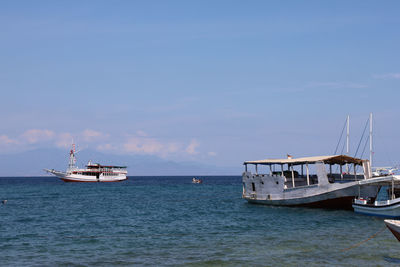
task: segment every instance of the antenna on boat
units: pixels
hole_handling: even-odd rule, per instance
[[[75,163],[76,165],[76,160],[75,156],[76,150],[75,145],[73,141],[73,138],[72,141],[72,149],[70,151],[70,156],[69,160],[68,171],[72,171],[71,170],[76,168]]]

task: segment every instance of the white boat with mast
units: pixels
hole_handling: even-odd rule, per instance
[[[66,182],[117,182],[122,181],[127,179],[127,173],[126,166],[117,166],[103,165],[89,161],[85,169],[79,169],[76,165],[76,159],[75,154],[77,153],[75,150],[75,143],[70,151],[69,163],[66,172],[58,171],[51,169],[45,169],[46,172],[53,174],[58,177],[62,180]]]
[[[374,195],[363,195],[361,191],[356,199],[355,198],[352,206],[355,212],[367,215],[388,218],[400,218],[400,175],[395,175],[396,168],[390,167],[374,167],[371,175],[381,180],[377,184],[379,191]],[[373,146],[372,139],[372,112],[369,119],[370,125],[370,135],[369,139],[370,143],[370,160],[372,163],[372,158],[373,154],[372,150]]]
[[[289,155],[284,159],[269,159],[244,162],[245,170],[242,176],[243,186],[243,198],[252,203],[273,205],[296,206],[302,206],[351,209],[352,205],[353,199],[360,194],[371,196],[376,195],[379,183],[385,180],[389,181],[392,177],[373,177],[371,171],[372,151],[371,151],[369,160],[352,157],[348,155],[336,155],[321,156],[294,158]],[[349,116],[347,122],[347,154],[349,151]],[[249,171],[248,166],[251,165],[255,167],[254,172]],[[268,168],[263,172],[260,172],[259,166]],[[362,171],[358,172],[359,167]],[[372,142],[372,135],[370,139]]]
[[[400,175],[387,175],[385,176],[381,176],[381,178],[376,178],[383,180],[378,183],[379,189],[378,193],[374,196],[370,197],[366,197],[360,196],[354,200],[354,202],[352,206],[355,212],[361,214],[374,216],[388,218],[400,218]]]

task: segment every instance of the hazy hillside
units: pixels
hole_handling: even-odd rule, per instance
[[[129,175],[232,175],[240,175],[242,170],[240,164],[234,168],[225,168],[221,167],[204,165],[193,162],[177,162],[169,161],[153,156],[133,156],[105,154],[91,150],[85,150],[77,153],[77,163],[79,167],[83,167],[89,160],[105,164],[123,165],[128,166],[128,171]],[[59,149],[39,149],[11,155],[0,155],[0,176],[41,176],[47,174],[42,170],[45,168],[61,170],[65,170],[68,163],[68,151]]]

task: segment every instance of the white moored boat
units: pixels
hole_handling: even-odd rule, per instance
[[[377,195],[370,197],[366,197],[360,196],[354,200],[353,206],[354,212],[374,216],[388,218],[400,218],[400,199],[398,196],[396,199],[396,192],[399,196],[400,176],[391,174],[393,175],[383,176],[379,178],[374,178],[377,182],[379,189]]]
[[[94,164],[89,161],[85,169],[80,169],[76,167],[75,148],[73,144],[73,147],[70,151],[70,155],[69,164],[66,172],[57,171],[53,169],[51,170],[45,169],[46,172],[53,174],[61,179],[66,182],[115,182],[122,181],[127,179],[127,173],[126,166],[115,166],[101,165],[97,163]]]
[[[303,206],[333,208],[344,208],[351,209],[353,199],[358,196],[360,191],[365,195],[371,196],[376,194],[378,188],[374,183],[374,178],[372,180],[369,160],[364,160],[343,155],[333,155],[331,156],[322,156],[298,158],[289,157],[286,159],[270,159],[244,162],[245,167],[245,171],[242,176],[243,186],[243,198],[252,203],[289,206]],[[255,165],[255,173],[248,170],[248,165]],[[260,174],[260,166],[268,167]],[[361,168],[362,173],[357,172],[357,168]],[[349,172],[344,172],[345,168]],[[363,180],[363,185],[359,184]]]
[[[340,208],[351,209],[354,198],[358,196],[362,196],[366,199],[376,197],[382,183],[386,183],[395,179],[393,174],[383,174],[379,168],[372,173],[371,166],[373,153],[372,138],[372,112],[368,120],[370,127],[370,133],[369,137],[370,147],[370,160],[362,159],[349,156],[349,115],[347,118],[345,126],[347,125],[346,150],[346,155],[337,155],[293,158],[289,155],[284,159],[269,159],[244,162],[245,167],[245,171],[242,176],[243,186],[243,198],[252,203],[273,205],[296,206],[305,206],[329,208]],[[248,165],[254,166],[254,172],[248,171]],[[390,200],[390,205],[397,205],[396,200]],[[335,150],[335,154],[340,143],[342,135]],[[266,168],[260,171],[259,167]],[[358,147],[355,154],[357,155]]]

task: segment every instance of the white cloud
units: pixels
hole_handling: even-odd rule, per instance
[[[116,148],[114,145],[107,143],[105,144],[100,144],[97,146],[97,150],[102,151],[113,151],[117,150],[117,146]]]
[[[21,135],[21,139],[24,141],[29,143],[30,144],[34,144],[40,142],[48,141],[54,138],[55,134],[54,132],[46,129],[43,130],[39,129],[30,129]]]
[[[389,73],[385,74],[373,75],[373,78],[380,79],[400,79],[400,73]]]
[[[196,150],[197,146],[198,148],[200,144],[194,139],[193,139],[190,144],[186,147],[186,152],[191,155],[194,155],[199,153]]]
[[[72,134],[68,133],[62,133],[57,135],[56,141],[55,143],[57,147],[61,147],[64,148],[70,147],[73,141],[73,137]]]
[[[134,136],[128,138],[122,145],[122,150],[128,153],[146,154],[151,155],[156,155],[164,158],[168,157],[172,155],[182,155],[187,154],[194,155],[199,153],[195,149],[200,145],[196,140],[192,140],[190,144],[186,146],[182,143],[178,142],[165,142],[161,140],[154,138],[144,137],[138,136]],[[106,146],[105,149],[109,149]]]
[[[127,142],[123,144],[123,147],[126,152],[134,153],[153,154],[161,154],[165,146],[158,141],[152,138],[146,138],[132,137],[127,140]]]
[[[167,146],[167,151],[170,153],[174,153],[179,152],[182,146],[180,144],[176,143],[168,143]]]
[[[18,141],[10,138],[6,135],[0,135],[0,145],[11,145],[18,144]]]
[[[82,132],[82,134],[83,140],[87,142],[91,142],[102,139],[108,136],[108,135],[102,133],[94,130],[88,129],[87,129]]]
[[[147,133],[143,132],[145,131],[139,130],[135,133],[139,136],[144,137],[148,136]]]
[[[110,138],[109,134],[99,132],[91,129],[87,129],[79,133],[59,132],[57,133],[47,129],[30,129],[19,135],[15,139],[6,135],[0,135],[0,145],[4,151],[21,151],[42,146],[53,146],[65,149],[69,148],[74,141],[78,147],[88,147],[89,145],[99,151],[121,154],[142,154],[160,156],[158,157],[173,159],[183,159],[189,155],[192,156],[200,154],[197,150],[200,144],[197,140],[193,139],[188,143],[183,141],[171,140],[173,141],[151,137],[142,131],[137,131],[134,135],[130,135],[123,137],[119,137]],[[215,156],[216,152],[209,152],[208,156]]]

